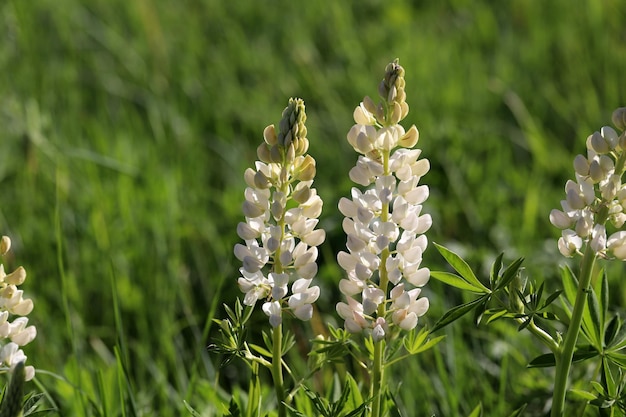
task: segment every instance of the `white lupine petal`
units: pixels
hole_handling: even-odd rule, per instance
[[[351,306],[343,302],[339,302],[336,306],[336,310],[338,314],[341,318],[346,319],[350,317],[354,314],[354,311]],[[353,300],[349,296],[348,300]]]
[[[359,222],[366,224],[370,222],[374,217],[375,213],[368,208],[370,207],[358,207],[357,211],[357,215],[356,220],[357,218]]]
[[[385,296],[382,290],[376,288],[368,287],[363,290],[362,294],[362,298],[363,312],[366,314],[370,314],[374,313],[377,309],[379,305],[383,301]]]
[[[347,252],[341,251],[337,254],[337,260],[339,264],[343,269],[347,271],[354,270],[356,266],[357,262],[357,259]]]
[[[355,281],[347,279],[342,279],[339,283],[339,288],[341,293],[347,296],[355,295],[362,292],[364,285],[361,281]]]
[[[302,209],[302,214],[309,218],[318,218],[321,214],[323,207],[323,203],[322,199],[318,196],[314,195],[303,205],[301,205]]]
[[[241,244],[236,244],[234,248],[234,253],[235,255],[238,260],[242,261],[245,257],[250,255],[250,253],[249,249],[245,246]]]
[[[249,218],[258,217],[264,214],[264,208],[256,204],[246,200],[243,204],[242,209],[244,216]]]
[[[403,320],[400,321],[400,323],[396,323],[404,330],[409,331],[416,327],[418,322],[418,318],[416,314],[412,312],[411,312],[407,314],[406,315]]]
[[[303,305],[298,307],[293,310],[294,315],[298,318],[303,321],[307,321],[311,319],[313,313],[313,309],[311,304],[305,304]]]
[[[584,208],[586,204],[581,195],[579,191],[574,189],[569,189],[566,195],[566,199],[570,207],[577,210]]]
[[[296,268],[299,275],[303,278],[312,279],[317,274],[318,270],[318,264],[313,261],[311,262],[306,264],[302,266]]]
[[[389,238],[383,235],[381,235],[376,238],[376,241],[377,253],[379,253],[383,250],[389,246],[390,240]]]
[[[356,276],[359,280],[366,281],[371,278],[372,274],[372,269],[362,263],[357,263],[354,269]]]
[[[251,227],[247,223],[241,222],[240,222],[237,227],[237,233],[239,237],[245,240],[255,239],[259,237],[260,235],[260,231],[256,230]]]
[[[414,230],[416,234],[421,234],[425,233],[429,230],[432,225],[432,217],[428,214],[424,214],[418,218],[418,222],[419,226]]]
[[[579,217],[575,224],[575,230],[577,235],[581,237],[586,237],[590,234],[593,227],[593,218],[590,212],[585,214]]]
[[[284,251],[280,253],[280,255],[279,259],[281,263],[281,265],[285,266],[289,265],[292,261],[292,255],[290,251]]]
[[[607,240],[607,247],[610,249],[614,249],[625,244],[626,242],[626,231],[620,231],[613,233]]]
[[[411,167],[412,175],[420,177],[424,176],[430,169],[430,163],[428,159],[422,159],[411,165]]]
[[[418,186],[418,187],[406,193],[404,197],[409,204],[421,204],[426,201],[429,196],[429,188],[427,185]]]
[[[25,381],[29,381],[33,379],[35,375],[35,368],[32,366],[25,366],[24,370],[25,372]]]
[[[602,168],[599,161],[597,160],[593,160],[589,166],[589,175],[592,180],[592,181],[597,182],[601,181],[605,176],[606,174],[604,170]]]
[[[584,156],[579,154],[575,157],[574,162],[574,166],[575,172],[582,176],[584,176],[589,174],[590,166],[589,161]]]
[[[367,247],[367,242],[361,239],[357,236],[353,234],[349,234],[348,233],[347,238],[346,246],[351,253],[358,252],[362,250]]]
[[[24,346],[34,340],[37,334],[35,326],[30,326],[14,335],[10,336],[12,342],[13,342],[20,346]]]
[[[300,293],[306,291],[309,287],[309,286],[312,281],[311,279],[297,279],[292,285],[292,291],[295,295],[295,293]]]
[[[303,266],[311,263],[315,263],[318,255],[318,249],[314,246],[307,249],[307,245],[301,241],[296,247],[293,252],[294,262],[294,267],[299,268]]]
[[[606,248],[606,230],[604,226],[599,224],[596,224],[593,229],[592,234],[592,238],[590,244],[592,249],[597,253],[603,252]]]
[[[280,242],[278,239],[271,237],[272,238],[268,239],[265,245],[265,247],[269,252],[273,254],[279,247],[280,246]]]
[[[303,241],[310,246],[318,246],[325,241],[325,230],[321,229],[317,229],[303,237],[302,238]]]
[[[269,317],[269,321],[272,327],[278,327],[282,322],[282,318],[281,313],[282,315],[280,304],[276,301],[268,302],[264,303],[262,307],[262,311]]]
[[[430,276],[430,270],[427,268],[420,268],[414,273],[407,277],[407,281],[416,286],[417,287],[421,287],[427,284],[429,280]]]
[[[343,197],[342,197],[338,203],[338,207],[343,216],[352,218],[356,216],[357,211],[357,207],[353,201],[347,198]]]
[[[247,256],[243,259],[242,263],[245,270],[249,272],[256,272],[260,270],[265,264],[261,262],[256,258],[252,256]]]
[[[556,227],[563,230],[571,227],[572,223],[571,219],[563,212],[554,208],[550,213],[550,222]]]
[[[572,230],[568,229],[562,231],[562,237],[558,241],[558,246],[559,250],[564,256],[568,257],[572,257],[582,246],[582,239]]]
[[[615,149],[618,143],[619,136],[618,135],[616,131],[612,128],[608,126],[605,126],[601,128],[601,134],[603,138],[607,143],[608,145],[611,150]]]
[[[302,209],[298,207],[297,208],[293,208],[286,211],[284,217],[286,224],[291,225],[297,222],[298,221],[302,218]]]
[[[626,245],[622,245],[613,249],[612,254],[618,259],[623,261],[626,260]]]
[[[609,153],[610,149],[609,145],[599,132],[594,132],[588,139],[592,149],[599,154],[604,154]]]
[[[583,199],[587,205],[591,205],[595,199],[595,195],[594,186],[593,182],[588,179],[579,178],[580,189],[582,194]]]
[[[355,149],[359,152],[363,154],[367,154],[369,152],[373,150],[373,145],[371,140],[364,132],[360,132],[355,139],[356,146]]]
[[[423,316],[428,310],[429,308],[429,302],[428,298],[423,297],[418,299],[409,307],[409,311],[413,312],[414,313],[419,317]]]
[[[353,182],[364,186],[368,186],[371,182],[373,178],[369,170],[365,167],[358,165],[354,167],[349,171],[349,177]]]
[[[31,313],[34,307],[33,301],[30,299],[24,299],[19,302],[10,309],[10,312],[14,314],[23,316],[27,315]]]
[[[16,269],[16,270],[9,274],[5,276],[5,282],[6,282],[11,285],[20,285],[25,281],[26,277],[26,273],[25,269],[21,266]]]

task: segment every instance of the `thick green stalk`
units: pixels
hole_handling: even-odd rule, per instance
[[[572,364],[573,356],[581,326],[584,309],[587,302],[587,296],[596,257],[596,253],[588,244],[584,254],[581,266],[578,287],[571,319],[561,350],[555,353],[556,365],[556,370],[551,417],[564,417],[565,398],[568,382],[568,375]]]
[[[282,324],[273,329],[273,346],[272,369],[272,374],[275,390],[277,400],[278,414],[279,417],[286,417],[286,408],[284,404],[285,398],[285,394],[282,370]]]
[[[258,375],[259,366],[258,362],[251,361],[251,367],[252,379],[249,387],[248,400],[248,404],[246,414],[247,417],[253,417],[257,416],[259,411],[260,389],[260,383]]]
[[[282,370],[282,324],[279,325],[273,329],[272,375],[277,402],[278,412],[279,417],[287,417],[287,410],[284,403],[286,400],[286,393],[284,387],[284,382]],[[274,272],[279,273],[283,273],[283,266],[281,263],[280,258],[282,243],[285,238],[286,221],[285,223],[284,212],[278,222],[281,232],[280,240],[281,244],[276,251],[274,258]],[[285,179],[278,189],[286,196],[289,189],[289,182]],[[283,165],[287,166],[287,172],[289,172],[289,167],[287,162],[283,160]]]
[[[381,408],[382,402],[382,390],[384,374],[383,362],[384,344],[384,340],[382,340],[374,343],[374,359],[372,375],[372,387],[371,394],[373,398],[372,407],[372,417],[378,417],[382,416],[382,412]]]
[[[384,352],[385,340],[380,340],[374,344],[374,357],[372,375],[371,395],[373,399],[372,406],[372,417],[379,417],[383,415],[382,410],[382,391],[384,376]],[[381,254],[381,260],[379,270],[379,288],[382,290],[386,298],[388,283],[388,274],[386,268],[386,261],[389,256],[389,249],[385,248]],[[389,175],[389,162],[390,152],[387,151],[382,154],[384,175]],[[388,221],[389,213],[389,203],[384,203],[382,207],[381,220],[384,222]],[[385,318],[386,313],[386,308],[385,301],[378,306],[377,316]]]

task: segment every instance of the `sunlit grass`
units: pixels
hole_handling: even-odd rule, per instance
[[[345,139],[354,106],[364,94],[375,95],[371,85],[387,62],[398,56],[407,73],[410,121],[420,129],[420,146],[434,167],[425,179],[432,189],[427,209],[434,221],[429,240],[454,245],[477,266],[487,265],[498,253],[535,259],[530,275],[555,276],[556,231],[549,226],[548,213],[562,198],[562,185],[569,174],[572,155],[583,152],[585,135],[607,121],[613,108],[626,104],[623,87],[626,7],[620,1],[585,1],[573,8],[568,0],[492,2],[453,1],[415,6],[409,1],[303,2],[206,1],[202,2],[41,0],[36,2],[11,0],[0,5],[0,137],[1,225],[14,242],[14,256],[30,271],[26,291],[36,300],[32,320],[40,330],[37,338],[26,350],[30,363],[59,377],[41,372],[37,380],[48,391],[60,415],[184,415],[184,400],[207,415],[225,412],[218,404],[250,379],[237,364],[225,369],[205,350],[215,333],[210,319],[223,317],[222,303],[231,303],[240,293],[235,284],[237,266],[232,253],[244,185],[242,171],[253,160],[263,127],[275,121],[289,96],[301,96],[307,104],[310,151],[319,165],[316,184],[326,204],[321,225],[329,230],[322,248],[320,321],[335,323],[334,308],[340,271],[332,258],[345,244],[336,203],[351,187],[347,174],[355,159]],[[445,329],[446,338],[436,350],[408,363],[393,377],[408,415],[466,416],[480,400],[493,416],[512,411],[511,400],[542,395],[545,371],[524,371],[525,361],[540,351],[528,338],[503,327],[500,334],[486,333],[468,323]],[[435,282],[427,288],[432,308],[424,322],[433,323],[447,308],[461,301]],[[425,256],[434,269],[444,263],[433,250]]]

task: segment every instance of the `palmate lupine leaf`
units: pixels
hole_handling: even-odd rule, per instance
[[[493,291],[495,292],[507,287],[507,286],[516,276],[520,270],[522,264],[525,258],[519,258],[508,266],[500,276],[496,276],[495,281],[492,285]]]
[[[469,266],[460,256],[448,249],[434,242],[435,247],[446,260],[459,274],[463,281],[471,287],[477,292],[482,293],[489,293],[492,291],[482,284],[475,275]],[[431,272],[431,275],[438,279],[438,277]],[[450,285],[457,286],[452,283],[448,283]]]
[[[486,294],[474,300],[464,304],[455,307],[447,311],[435,324],[431,332],[438,330],[453,322],[482,304],[489,300],[490,294]]]
[[[585,345],[579,347],[574,353],[572,363],[580,362],[585,360],[599,355],[599,353],[593,346],[589,345]],[[528,368],[539,367],[550,367],[555,366],[555,358],[553,353],[546,353],[548,354],[543,354],[536,357],[528,364]]]

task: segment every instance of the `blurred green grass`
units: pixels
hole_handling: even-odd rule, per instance
[[[626,5],[619,0],[585,1],[554,0],[549,2],[452,0],[435,2],[365,0],[357,2],[156,1],[10,0],[0,5],[0,182],[3,194],[0,216],[1,230],[15,241],[15,264],[24,264],[30,276],[24,288],[37,302],[32,318],[40,333],[26,352],[32,365],[65,376],[67,383],[41,373],[39,378],[61,410],[60,415],[118,415],[122,398],[142,415],[182,415],[184,398],[200,410],[216,401],[210,386],[216,377],[215,358],[209,358],[205,348],[210,341],[210,319],[240,294],[235,284],[238,265],[232,254],[244,185],[242,171],[256,159],[255,150],[266,124],[277,123],[290,95],[302,97],[307,105],[310,151],[319,165],[316,185],[326,205],[322,220],[329,233],[322,250],[320,311],[332,322],[340,274],[332,255],[346,245],[336,203],[352,186],[346,174],[357,159],[344,138],[352,123],[352,111],[365,94],[374,96],[385,65],[397,57],[406,70],[410,123],[416,123],[421,135],[419,145],[433,166],[425,181],[432,187],[427,209],[436,221],[428,238],[455,248],[479,267],[486,265],[502,250],[510,258],[525,256],[530,278],[548,279],[557,274],[556,230],[548,224],[549,209],[558,207],[574,154],[583,152],[586,136],[609,122],[612,109],[625,104]],[[417,414],[467,415],[480,398],[493,416],[513,409],[513,398],[531,398],[547,384],[543,370],[519,374],[536,348],[524,334],[511,346],[511,331],[491,332],[460,325],[446,330],[448,337],[439,349],[411,362],[393,377],[403,381],[401,401]],[[433,322],[460,298],[456,293],[433,282],[428,289],[432,307],[426,322]],[[445,267],[432,248],[425,257],[432,269]],[[247,378],[235,367],[221,378],[234,383]],[[120,361],[128,367],[128,380],[119,375]],[[616,303],[626,298],[615,282]]]

